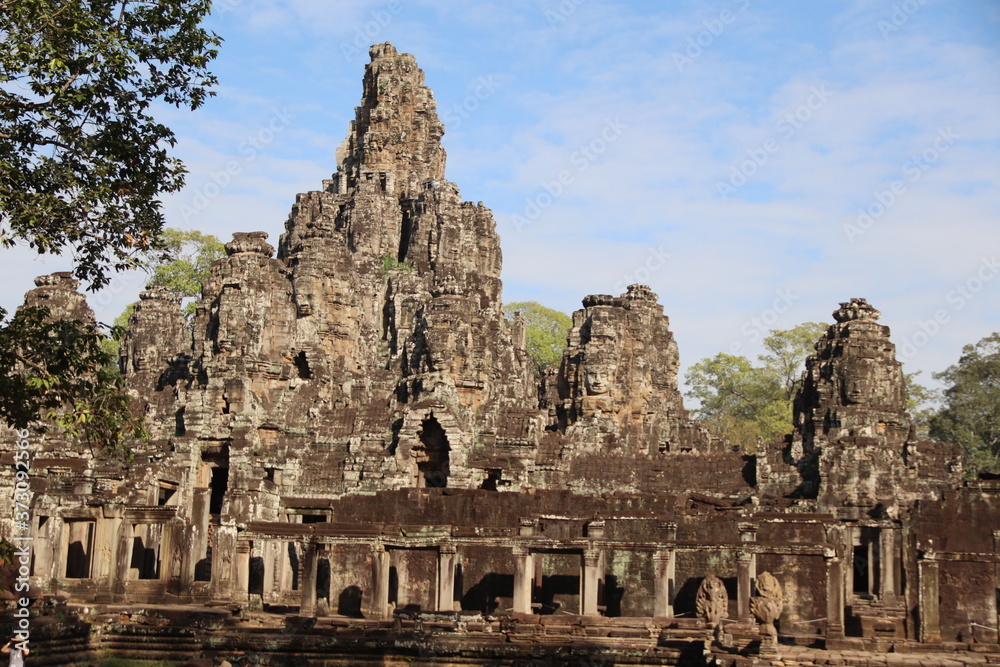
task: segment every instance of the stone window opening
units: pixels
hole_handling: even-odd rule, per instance
[[[417,482],[418,487],[425,488],[447,488],[447,479],[450,474],[450,446],[446,433],[432,413],[422,423],[418,436],[420,441],[420,448],[415,451],[418,471]]]
[[[228,468],[222,467],[211,467],[210,496],[210,508],[209,513],[215,515],[221,514],[225,495],[228,489]]]
[[[880,559],[879,548],[880,528],[862,527],[856,531],[852,554],[853,566],[853,592],[855,596],[862,598],[875,599],[880,591]]]
[[[132,553],[129,567],[130,571],[130,578],[141,580],[153,580],[160,579],[162,529],[162,525],[156,524],[132,524]]]
[[[487,476],[483,481],[480,487],[481,490],[497,491],[499,485],[506,485],[510,482],[502,479],[502,469],[489,469],[487,472]]]
[[[178,485],[176,483],[161,481],[158,486],[157,493],[157,506],[177,506],[179,498],[177,496]]]
[[[295,356],[294,363],[297,374],[300,379],[312,379],[313,375],[305,351],[301,351]]]
[[[95,521],[71,521],[66,524],[67,538],[67,543],[65,576],[69,579],[86,579],[91,577],[91,565],[93,546]]]

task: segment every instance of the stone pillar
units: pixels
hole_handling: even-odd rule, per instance
[[[301,597],[299,616],[316,616],[316,596],[318,553],[318,547],[315,543],[304,544],[304,561],[302,571],[302,579],[300,583]]]
[[[373,618],[384,619],[388,617],[389,613],[390,563],[390,555],[382,545],[376,545],[372,551],[373,574],[373,585],[372,604],[370,613]]]
[[[278,550],[281,543],[274,540],[268,540],[262,545],[261,552],[264,566],[262,596],[264,600],[270,600],[275,587],[275,581],[278,570],[279,555]]]
[[[54,550],[49,537],[51,529],[55,522],[54,517],[48,517],[42,524],[41,517],[37,517],[37,526],[34,532],[34,544],[33,548],[34,558],[34,575],[42,584],[43,588],[48,588],[54,575],[52,557]],[[112,561],[116,546],[114,539],[114,530],[109,536],[110,547],[112,552]],[[109,572],[114,573],[113,562]]]
[[[119,525],[116,555],[116,573],[112,580],[112,591],[118,601],[123,601],[129,574],[133,542],[133,526],[126,520]]]
[[[236,587],[234,598],[238,601],[249,601],[250,564],[251,548],[250,542],[245,540],[238,540],[236,547]]]
[[[926,558],[926,555],[918,561],[918,611],[920,623],[919,641],[923,643],[941,643],[940,619],[939,588],[939,566],[937,562]]]
[[[1000,601],[1000,562],[995,563],[995,570],[994,587],[996,595],[996,599]],[[996,554],[1000,555],[1000,530],[993,530],[994,550]],[[998,630],[998,637],[1000,637],[1000,603],[996,604],[996,626]]]
[[[195,580],[195,572],[198,562],[205,558],[207,554],[210,514],[210,498],[211,490],[207,488],[194,488],[192,492],[191,520],[191,528],[188,532],[188,541],[181,572],[181,589],[187,591]]]
[[[515,569],[514,574],[513,609],[514,613],[531,614],[532,590],[534,576],[532,555],[526,547],[514,547],[513,552]]]
[[[655,590],[654,595],[654,617],[660,617],[673,618],[674,614],[673,601],[675,593],[675,554],[672,550],[658,551],[653,554]]]
[[[237,537],[237,530],[235,524],[222,524],[216,528],[215,539],[215,549],[213,549],[212,566],[212,573],[211,577],[214,594],[224,599],[232,597],[235,584],[235,556]]]
[[[740,541],[746,543],[755,543],[757,534],[757,526],[750,522],[741,522],[738,527],[740,532]],[[750,555],[749,574],[752,588],[756,580],[757,568],[757,564],[756,553],[751,551]]]
[[[105,507],[101,516],[96,521],[93,551],[92,579],[99,585],[114,574],[114,556],[117,546],[115,542],[116,524],[113,508]],[[38,561],[38,556],[36,551],[36,568]],[[36,541],[36,550],[38,545]]]
[[[751,622],[750,606],[750,598],[752,594],[751,585],[750,567],[751,563],[751,554],[747,552],[742,551],[737,554],[737,620],[741,623],[747,623]]]
[[[438,566],[437,611],[454,611],[455,579],[455,570],[457,562],[457,551],[455,546],[446,544],[439,547]]]
[[[898,559],[896,548],[896,531],[889,526],[879,531],[880,580],[880,594],[882,599],[886,601],[894,601],[897,594],[896,577],[896,566]]]
[[[827,593],[827,639],[844,637],[845,630],[844,625],[844,585],[843,562],[832,549],[824,553],[827,579],[826,589]]]
[[[602,554],[601,550],[595,549],[588,549],[583,552],[582,561],[581,591],[580,595],[582,615],[599,616],[598,606],[600,582],[603,574],[601,570]]]

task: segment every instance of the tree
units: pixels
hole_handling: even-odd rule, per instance
[[[958,363],[935,375],[935,379],[943,381],[947,386],[943,393],[943,407],[930,419],[930,433],[933,438],[958,444],[964,449],[966,472],[973,476],[985,471],[1000,473],[1000,333],[993,333],[975,344],[964,346]]]
[[[216,236],[198,231],[167,228],[163,234],[166,252],[162,259],[154,263],[150,285],[159,285],[165,287],[180,299],[192,299],[200,296],[203,283],[209,273],[211,263],[225,255],[224,245]],[[193,300],[185,304],[185,315],[190,319],[194,314],[195,304]]]
[[[771,330],[763,342],[767,354],[757,357],[762,361],[767,372],[781,384],[786,400],[792,401],[801,383],[801,374],[804,368],[804,359],[814,351],[814,347],[818,339],[824,335],[828,327],[825,323],[806,322],[787,330]]]
[[[504,313],[511,320],[516,312],[521,312],[526,320],[526,349],[534,363],[536,375],[547,366],[560,364],[563,351],[566,347],[568,331],[572,328],[572,320],[567,314],[545,307],[535,301],[510,303],[504,306]]]
[[[826,324],[807,322],[787,330],[772,330],[763,342],[766,353],[758,356],[761,365],[755,366],[748,358],[723,353],[702,360],[691,367],[684,377],[689,388],[687,395],[701,403],[695,414],[733,445],[737,445],[749,452],[755,452],[759,439],[768,442],[792,430],[792,400],[799,387],[805,358],[813,351],[815,342],[826,330]]]
[[[95,289],[107,284],[113,272],[139,266],[164,248],[159,196],[183,187],[184,166],[167,151],[176,142],[173,132],[150,114],[154,102],[195,109],[204,102],[216,80],[206,69],[222,40],[199,25],[210,9],[210,0],[0,0],[0,34],[6,47],[0,50],[0,246],[25,243],[41,254],[72,251],[75,274]],[[72,437],[119,452],[128,439],[142,433],[141,425],[131,414],[120,376],[116,373],[102,332],[89,323],[52,321],[45,308],[22,308],[10,318],[0,308],[0,416],[19,429],[46,419],[60,426]]]
[[[185,167],[166,150],[176,142],[173,132],[150,114],[151,104],[158,102],[195,109],[203,103],[217,79],[206,70],[222,40],[199,26],[210,8],[210,0],[59,0],[0,0],[0,31],[8,48],[0,50],[0,221],[0,243],[8,247],[22,241],[42,254],[73,250],[76,276],[98,288],[108,283],[110,272],[138,267],[151,251],[160,249],[163,221],[159,197],[183,187]]]
[[[146,437],[142,419],[132,414],[117,360],[106,345],[107,337],[93,324],[49,318],[48,309],[41,307],[23,307],[0,330],[0,415],[12,428],[23,429],[33,426],[44,431],[49,423],[60,428],[67,437],[130,459],[129,440]]]

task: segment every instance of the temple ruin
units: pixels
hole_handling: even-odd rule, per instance
[[[414,58],[384,43],[372,47],[361,100],[332,176],[319,190],[297,195],[276,250],[264,232],[237,233],[211,271],[190,327],[170,292],[150,286],[135,306],[120,352],[135,410],[145,415],[152,438],[136,444],[131,464],[95,455],[53,432],[33,435],[30,580],[36,593],[69,604],[76,620],[37,631],[38,664],[81,664],[99,649],[122,655],[247,660],[252,664],[474,664],[760,664],[854,651],[885,656],[947,655],[958,664],[1000,660],[1000,480],[963,480],[960,450],[918,438],[908,413],[902,368],[879,312],[862,298],[842,303],[809,359],[794,406],[795,431],[751,455],[732,448],[690,417],[678,388],[679,352],[657,294],[638,284],[620,296],[589,295],[575,314],[561,366],[536,378],[525,348],[524,320],[506,320],[502,309],[500,241],[490,209],[461,200],[457,186],[445,178],[444,128]],[[70,273],[41,276],[24,303],[47,305],[55,317],[94,319]],[[13,536],[14,433],[4,430],[0,536]]]

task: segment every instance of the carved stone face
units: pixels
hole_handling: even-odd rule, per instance
[[[868,364],[854,364],[841,371],[842,395],[845,405],[858,405],[871,403],[874,385],[873,370]]]
[[[606,394],[610,388],[610,370],[602,364],[598,366],[588,366],[585,375],[585,385],[588,395],[597,395]]]

